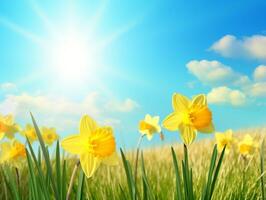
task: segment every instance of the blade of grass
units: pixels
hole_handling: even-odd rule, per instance
[[[149,199],[155,199],[151,189],[150,186],[149,182],[148,181],[145,169],[144,159],[143,156],[143,152],[141,152],[141,162],[142,176],[144,183],[146,191],[147,195],[148,193]]]
[[[48,174],[52,184],[52,186],[56,199],[59,199],[59,194],[53,177],[51,163],[49,158],[49,154],[46,149],[45,144],[41,135],[41,133],[37,124],[34,117],[33,117],[32,113],[30,113],[31,117],[36,133],[42,150],[46,165]]]
[[[171,148],[172,156],[175,170],[176,180],[176,192],[177,198],[178,200],[182,200],[183,198],[183,197],[181,189],[181,179],[179,170],[178,165],[178,164],[175,152],[172,146]]]
[[[134,179],[132,174],[132,170],[129,162],[126,158],[121,148],[120,150],[121,154],[123,163],[127,178],[128,188],[129,186],[130,195],[131,199],[134,200],[136,199],[136,191]]]
[[[29,171],[30,179],[31,184],[30,184],[32,188],[32,193],[33,199],[39,199],[39,195],[37,194],[39,194],[37,188],[37,183],[36,178],[34,173],[33,162],[31,157],[27,149],[26,150],[26,154],[27,158],[28,166]]]
[[[63,170],[62,175],[61,179],[62,177],[61,185],[61,189],[60,189],[62,192],[62,199],[65,200],[66,198],[67,185],[67,181],[66,174],[67,176],[66,172],[67,174],[66,167],[66,159],[65,161],[64,159],[62,168]]]
[[[61,174],[61,169],[60,154],[60,150],[59,141],[57,141],[56,146],[56,177],[57,187],[59,191],[59,196],[61,200],[62,198],[62,192],[61,188],[62,190],[61,184],[62,186],[61,179],[62,181]]]
[[[49,188],[49,184],[47,187],[45,180],[45,178],[43,172],[41,164],[40,166],[37,159],[34,153],[34,151],[31,144],[30,143],[27,137],[27,141],[30,152],[34,162],[37,169],[38,174],[38,178],[40,185],[42,189],[39,191],[42,191],[47,200],[48,198],[49,200],[49,194],[48,190]]]
[[[19,200],[21,199],[19,194],[16,182],[14,178],[16,176],[14,176],[9,168],[10,167],[7,167],[3,170],[4,174],[3,172],[4,176],[4,179],[10,191],[10,194],[14,197],[11,199]]]
[[[79,177],[78,188],[77,192],[76,197],[77,200],[82,200],[83,196],[84,181],[84,177],[85,178],[83,170],[81,170],[80,173]]]
[[[265,198],[264,183],[264,138],[261,145],[260,154],[260,164],[261,176],[260,181],[261,179],[261,189],[262,199],[264,200]]]
[[[218,152],[217,151],[217,145],[215,145],[213,149],[213,151],[210,164],[208,176],[207,183],[205,186],[205,188],[203,192],[203,195],[205,200],[209,199],[211,186],[212,181],[213,177],[213,173],[215,168]]]
[[[214,174],[211,186],[210,194],[209,199],[213,198],[212,197],[212,196],[215,186],[219,173],[221,166],[222,162],[225,152],[226,146],[224,146],[224,147],[219,158]]]

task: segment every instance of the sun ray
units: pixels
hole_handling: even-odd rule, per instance
[[[91,16],[88,24],[88,28],[87,32],[91,32],[95,31],[96,27],[100,24],[100,22],[103,17],[104,13],[106,10],[107,6],[109,2],[108,0],[103,0],[105,1],[101,1],[101,2],[94,14],[94,15]]]
[[[6,19],[7,18],[0,17],[0,24],[5,27],[20,35],[29,40],[41,46],[44,46],[44,42],[39,36],[34,34],[34,33],[28,31],[16,24]]]
[[[55,27],[51,22],[46,14],[43,10],[35,0],[28,0],[30,5],[32,9],[35,13],[42,21],[44,26],[45,26],[49,33],[55,35],[59,33],[57,32]]]
[[[123,26],[120,28],[116,30],[116,31],[109,35],[105,38],[101,40],[99,45],[102,49],[106,47],[114,42],[120,38],[125,34],[127,33],[135,27],[138,23],[138,21],[136,20],[132,22],[127,24],[128,25]]]

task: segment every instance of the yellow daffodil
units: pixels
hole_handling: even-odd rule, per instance
[[[234,140],[232,135],[233,133],[234,132],[230,129],[224,132],[225,133],[217,132],[215,134],[215,136],[217,144],[218,151],[221,152],[223,149],[226,144],[226,150],[224,151],[228,153],[232,145]]]
[[[4,137],[8,137],[6,138],[10,139],[14,138],[14,134],[19,131],[19,127],[18,125],[14,123],[14,119],[12,115],[8,115],[4,116],[0,115],[0,140],[4,138]]]
[[[113,133],[112,127],[102,127],[98,126],[96,122],[91,118],[87,115],[82,117],[80,124],[80,133],[77,135],[73,135],[66,138],[62,141],[62,147],[67,151],[73,154],[79,155],[80,159],[81,166],[85,174],[88,178],[91,177],[96,170],[102,162],[106,164],[112,165],[116,164],[116,154],[115,152],[116,148],[115,139]]]
[[[191,144],[195,138],[198,131],[204,133],[211,133],[215,130],[212,121],[212,114],[208,107],[207,103],[206,96],[202,94],[196,96],[191,100],[184,96],[180,94],[175,93],[172,98],[172,105],[174,112],[168,115],[163,122],[163,126],[167,129],[171,131],[175,131],[179,130],[182,139],[185,144]]]
[[[57,133],[56,134],[56,130],[57,129],[53,128],[42,127],[42,137],[44,141],[47,145],[52,145],[59,137]]]
[[[24,130],[21,131],[21,133],[23,136],[28,138],[28,139],[31,143],[37,140],[38,139],[37,136],[35,129],[32,125],[28,124],[27,124]]]
[[[243,140],[240,141],[238,145],[239,147],[239,151],[241,155],[246,156],[252,155],[256,150],[257,148],[258,150],[258,143],[254,141],[253,137],[251,137],[251,136],[247,134],[243,139]]]
[[[147,114],[144,119],[145,120],[141,120],[139,124],[139,130],[142,135],[146,135],[149,141],[150,140],[151,140],[153,136],[153,134],[162,132],[161,131],[161,128],[159,124],[159,116],[152,117],[151,115]]]
[[[0,152],[0,163],[4,163],[7,162],[17,167],[21,164],[21,162],[26,156],[26,154],[25,145],[24,145],[15,139],[10,142],[3,142],[0,146],[1,151]]]

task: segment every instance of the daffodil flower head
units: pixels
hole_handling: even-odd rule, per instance
[[[223,149],[225,145],[226,147],[225,153],[226,152],[227,154],[230,150],[232,146],[234,141],[233,136],[233,132],[230,128],[228,131],[227,129],[224,133],[218,132],[216,132],[215,135],[218,151],[221,152]]]
[[[4,138],[5,137],[9,138],[7,139],[12,139],[14,138],[14,134],[20,130],[18,129],[20,129],[18,125],[14,123],[14,119],[12,115],[8,115],[4,116],[0,115],[0,140]]]
[[[188,145],[192,143],[196,137],[197,132],[206,133],[210,133],[214,132],[214,127],[212,121],[212,114],[207,104],[206,96],[202,94],[196,96],[191,100],[184,96],[175,92],[172,98],[172,102],[173,112],[165,118],[163,122],[163,126],[170,131],[175,131],[179,130],[182,139],[185,144]]]
[[[28,124],[27,124],[24,130],[21,131],[21,133],[23,136],[28,138],[28,139],[31,143],[37,140],[38,139],[37,136],[35,129],[32,125]]]
[[[45,143],[46,144],[50,146],[51,145],[57,140],[58,140],[59,137],[57,133],[56,134],[56,130],[57,129],[53,128],[42,127],[42,137]]]
[[[255,152],[258,148],[258,144],[255,140],[254,142],[253,136],[252,138],[248,133],[243,139],[243,140],[240,141],[238,145],[239,147],[239,151],[241,155],[246,156],[250,156],[255,153]]]
[[[19,167],[21,163],[21,161],[25,159],[26,158],[26,154],[25,145],[24,145],[15,139],[10,142],[5,142],[1,143],[0,163],[4,163],[7,162],[14,166]]]
[[[64,149],[70,153],[79,155],[81,166],[86,176],[89,178],[92,176],[102,162],[103,164],[113,165],[117,164],[117,160],[115,137],[114,139],[113,131],[111,127],[100,127],[92,118],[87,115],[82,117],[80,124],[80,134],[70,136],[62,140],[61,144]]]
[[[152,117],[151,115],[147,114],[144,119],[145,120],[141,120],[139,124],[139,131],[142,135],[146,135],[149,141],[150,141],[155,133],[159,133],[161,132],[161,128],[159,124],[159,116],[156,116]]]

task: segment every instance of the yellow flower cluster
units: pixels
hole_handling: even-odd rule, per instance
[[[212,113],[209,108],[207,104],[206,95],[200,94],[190,99],[178,93],[174,93],[172,99],[172,104],[173,112],[170,114],[163,120],[162,125],[165,128],[170,131],[179,131],[184,144],[188,145],[192,143],[196,138],[197,132],[206,133],[213,133],[215,130],[212,120]],[[242,140],[238,141],[233,136],[233,131],[230,129],[223,133],[221,132],[216,132],[215,135],[218,151],[222,151],[225,145],[226,147],[225,152],[228,153],[232,147],[236,147],[239,153],[244,156],[251,155],[255,152],[258,147],[258,143],[254,141],[254,140],[250,135],[246,135]],[[161,133],[161,128],[159,124],[159,116],[152,117],[151,115],[147,114],[144,119],[139,122],[139,131],[142,135],[146,135],[150,141],[155,133]]]
[[[14,118],[12,115],[8,115],[4,116],[0,115],[0,139],[2,142],[0,145],[0,163],[8,163],[15,166],[15,167],[19,167],[19,166],[21,162],[26,156],[25,145],[20,142],[19,140],[15,139],[15,134],[18,133],[29,140],[30,144],[39,139],[38,138],[35,129],[32,125],[28,124],[27,124],[23,130],[18,124],[14,122]],[[48,145],[52,145],[59,137],[56,132],[55,128],[51,128],[43,127],[41,130],[43,139],[46,144]],[[4,138],[8,138],[5,141]]]
[[[237,140],[236,138],[233,138],[233,131],[230,129],[222,133],[218,132],[215,134],[217,146],[219,151],[223,151],[222,150],[226,145],[226,153],[230,153],[229,152],[233,147],[238,151],[240,155],[244,156],[244,157],[253,155],[259,147],[258,142],[256,142],[252,136],[248,134],[244,136],[241,140]]]
[[[197,132],[206,133],[210,133],[214,132],[214,126],[212,122],[212,114],[207,104],[206,96],[202,94],[195,96],[192,100],[178,93],[174,93],[172,98],[172,102],[173,112],[164,119],[162,124],[164,128],[170,131],[179,131],[181,135],[181,139],[183,140],[184,144],[188,145],[192,143],[196,137]],[[161,132],[161,128],[159,124],[159,116],[151,117],[150,115],[146,115],[144,120],[141,120],[139,124],[139,130],[141,134],[145,134],[149,140],[152,138],[153,134]]]

